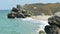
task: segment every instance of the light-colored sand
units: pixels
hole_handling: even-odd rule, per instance
[[[43,16],[39,15],[38,16],[34,16],[30,17],[33,19],[42,20],[49,20],[47,19],[52,16],[46,15],[48,16]]]
[[[48,18],[52,16],[46,15],[48,16],[44,16],[38,15],[39,16],[34,16],[30,17],[33,19],[40,20],[44,21],[42,23],[46,25],[39,25],[39,29],[38,27],[36,31],[38,32],[42,30],[43,31],[44,31],[44,27],[49,24],[47,22],[48,22]],[[45,20],[46,22],[44,22]]]

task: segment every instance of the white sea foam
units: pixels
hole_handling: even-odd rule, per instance
[[[38,20],[34,19],[27,17],[29,18],[24,18],[21,20],[25,21],[29,21],[35,23],[39,23],[44,24],[42,25],[48,24],[47,21],[42,20]]]
[[[25,18],[21,20],[28,21],[35,23],[39,23],[40,24],[38,28],[37,26],[37,29],[35,31],[39,32],[41,30],[45,31],[44,30],[45,26],[50,24],[48,24],[48,21],[40,20],[38,20],[30,18]]]
[[[39,25],[39,27],[35,30],[38,32],[42,30],[44,31],[45,26],[48,25],[49,25],[47,21],[45,21],[41,20],[41,25]]]
[[[34,20],[34,19],[27,17],[29,18],[24,18],[21,20],[27,21]]]

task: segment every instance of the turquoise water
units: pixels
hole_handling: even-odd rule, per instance
[[[32,22],[25,20],[25,21],[19,18],[17,19],[9,19],[8,20],[7,15],[10,11],[6,10],[0,10],[0,34],[38,34],[38,32],[36,30],[39,25],[38,23],[33,23],[33,20]]]

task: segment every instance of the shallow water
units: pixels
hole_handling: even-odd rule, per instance
[[[40,22],[42,21],[37,21],[33,19],[29,18],[24,18],[26,19],[21,18],[20,20],[20,18],[16,19],[9,19],[7,18],[7,14],[10,13],[10,10],[0,10],[0,34],[38,34],[37,29],[39,26],[40,25],[46,25]]]

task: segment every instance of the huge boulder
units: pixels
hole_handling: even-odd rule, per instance
[[[25,14],[17,14],[19,13],[15,14],[10,13],[9,15],[8,13],[8,18],[25,18],[27,17],[23,15]]]
[[[48,22],[49,26],[45,26],[45,32],[48,34],[60,34],[60,15],[56,14],[58,15],[51,16],[53,17],[48,18]]]
[[[56,16],[53,16],[49,18],[48,19],[48,23],[51,25],[57,25],[55,26],[60,27],[60,17],[59,17],[55,15]]]

